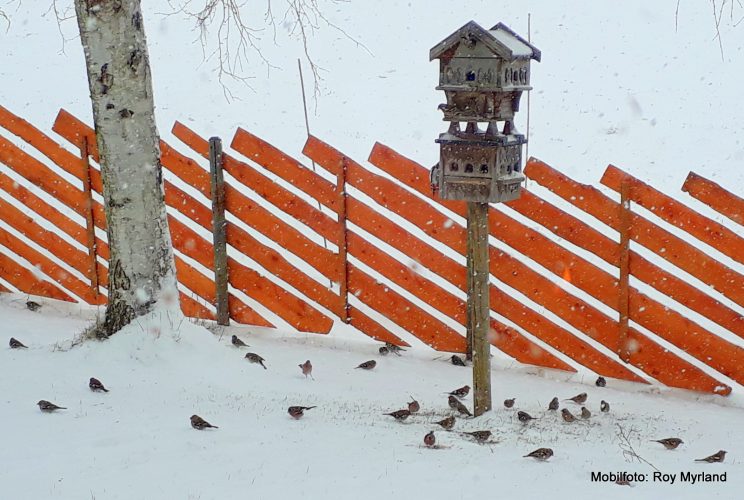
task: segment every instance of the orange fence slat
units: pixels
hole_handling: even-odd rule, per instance
[[[386,254],[354,233],[349,231],[348,247],[351,254],[370,267],[444,314],[464,325],[466,321],[466,306],[465,301],[453,295]],[[572,367],[523,336],[521,333],[491,318],[490,323],[493,334],[490,339],[492,344],[510,356],[523,363],[570,371],[576,371]]]
[[[699,250],[640,216],[633,214],[631,218],[631,228],[630,237],[633,241],[646,247],[661,257],[710,285],[727,297],[740,305],[744,305],[744,287],[741,286],[742,276]],[[576,182],[541,161],[531,158],[524,171],[529,177],[575,206],[583,210],[614,229],[619,229],[618,210],[618,203],[609,198],[596,188]]]
[[[181,311],[186,317],[193,318],[211,320],[215,320],[215,315],[207,308],[196,300],[182,292],[179,292]]]
[[[619,192],[621,182],[628,182],[630,186],[630,199],[669,223],[692,235],[740,263],[744,263],[744,239],[739,236],[729,229],[717,222],[696,212],[683,204],[614,166],[609,165],[599,182]],[[740,288],[744,288],[744,276],[740,276]]]
[[[404,347],[409,346],[409,344],[390,332],[375,321],[370,318],[354,306],[349,305],[349,324],[361,332],[370,337],[381,342],[387,342]]]
[[[688,193],[693,197],[740,225],[744,225],[744,199],[741,198],[725,189],[718,184],[691,171],[687,177],[682,187],[683,191]]]
[[[33,295],[71,302],[76,301],[71,297],[51,284],[39,278],[33,273],[14,261],[8,256],[4,254],[0,251],[0,276],[7,282],[15,287],[22,292]]]

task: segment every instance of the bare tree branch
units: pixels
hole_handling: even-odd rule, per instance
[[[660,471],[656,466],[638,454],[635,450],[631,442],[631,438],[637,431],[632,428],[627,432],[620,424],[616,424],[618,428],[618,434],[617,434],[619,445],[627,461],[631,461],[635,460],[639,462],[645,463],[657,471]]]
[[[64,35],[62,29],[62,22],[76,18],[74,11],[71,6],[67,6],[64,12],[60,12],[57,4],[57,0],[52,0],[50,6],[44,14],[44,16],[53,13],[57,22],[57,26],[60,37],[62,41],[62,47],[60,51],[62,54],[66,54],[65,49],[67,40]]]

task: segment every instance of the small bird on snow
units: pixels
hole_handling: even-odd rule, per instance
[[[314,381],[314,377],[312,375],[312,371],[313,367],[310,360],[305,360],[307,361],[303,363],[298,365],[301,370],[303,375],[307,378],[309,375]]]
[[[399,421],[403,421],[407,419],[411,414],[411,412],[407,409],[402,409],[393,412],[384,414],[385,415],[394,417],[395,419]]]
[[[575,416],[567,409],[565,408],[561,410],[563,420],[566,422],[570,423],[575,421],[576,420]]]
[[[16,339],[12,337],[11,336],[9,343],[10,348],[13,349],[24,348],[28,348],[25,345]]]
[[[559,407],[559,401],[557,397],[554,397],[551,401],[548,406],[548,410],[557,410]]]
[[[376,366],[376,361],[374,360],[370,360],[362,363],[355,368],[369,370],[374,369]]]
[[[535,419],[537,418],[533,417],[526,412],[522,411],[518,411],[517,415],[520,422],[521,422],[525,423],[531,420]]]
[[[410,413],[417,413],[420,409],[420,405],[418,401],[413,398],[413,396],[411,396],[412,401],[408,402],[408,409]]]
[[[538,448],[532,452],[522,457],[525,458],[530,457],[540,461],[544,461],[552,457],[554,453],[552,449],[548,448]]]
[[[36,302],[32,301],[27,301],[26,304],[27,309],[28,309],[33,312],[35,312],[39,310],[42,306],[42,305]]]
[[[456,355],[452,355],[450,359],[452,364],[458,366],[466,366],[465,362],[463,359]]]
[[[572,401],[577,404],[582,404],[586,402],[587,398],[587,393],[581,393],[571,398],[567,399],[568,400]]]
[[[249,345],[248,345],[235,335],[232,335],[232,337],[231,342],[233,346],[238,347],[249,347]]]
[[[316,406],[305,407],[303,406],[290,406],[288,409],[288,414],[293,418],[297,420],[304,416],[304,410],[309,410],[315,408]]]
[[[94,377],[89,378],[89,387],[91,391],[98,392],[110,392],[104,386],[101,381]]]
[[[683,440],[679,438],[664,438],[666,439],[654,440],[652,441],[662,444],[665,448],[669,450],[673,450],[677,448],[681,444],[683,444]]]
[[[434,423],[438,425],[439,425],[446,430],[450,430],[454,427],[456,420],[454,416],[450,416],[446,418],[437,422]]]
[[[504,407],[508,408],[512,408],[513,407],[515,402],[515,398],[510,398],[512,399],[505,399],[503,403]]]
[[[606,380],[604,377],[600,376],[599,376],[595,383],[596,386],[599,387],[605,387],[606,385]]]
[[[435,446],[436,442],[434,431],[431,431],[425,435],[423,440],[425,445],[425,446],[430,447],[430,448]]]
[[[719,463],[723,462],[725,458],[727,451],[721,450],[716,453],[712,455],[702,459],[695,459],[696,462]]]
[[[479,430],[481,431],[465,432],[461,434],[467,435],[473,438],[478,442],[482,443],[488,440],[492,435],[491,431],[487,430]]]
[[[385,346],[380,346],[378,352],[379,350],[379,354],[383,356],[387,356],[390,352],[388,348]]]
[[[401,355],[400,352],[405,352],[405,349],[402,348],[396,345],[386,341],[385,346],[389,352],[393,353],[399,356]]]
[[[468,416],[472,416],[469,410],[454,396],[450,395],[448,401],[450,407],[456,410],[460,413]]]
[[[50,413],[57,410],[61,410],[68,409],[65,407],[61,407],[54,404],[48,401],[44,400],[40,400],[37,404],[41,411]]]
[[[588,419],[591,417],[591,413],[587,408],[582,406],[581,411],[581,418],[584,419]]]
[[[469,385],[466,385],[453,391],[448,393],[449,395],[454,396],[460,399],[464,398],[465,397],[469,394],[470,390],[471,389]]]
[[[259,354],[251,353],[246,353],[245,357],[249,362],[254,363],[260,364],[264,369],[268,369],[267,368],[264,364],[265,359],[258,355]]]
[[[610,407],[609,403],[603,400],[602,400],[600,404],[600,411],[605,413],[610,411]]]
[[[199,430],[203,430],[209,428],[219,428],[213,425],[206,421],[202,418],[197,415],[192,415],[190,418],[191,425],[194,429]]]

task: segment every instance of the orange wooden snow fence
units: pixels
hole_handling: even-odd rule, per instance
[[[653,380],[669,386],[726,395],[732,391],[727,379],[744,385],[744,351],[734,337],[744,338],[744,278],[731,263],[715,257],[716,251],[737,264],[744,264],[743,199],[693,172],[682,187],[696,201],[686,204],[609,165],[600,182],[660,219],[663,225],[637,213],[596,187],[580,184],[539,160],[530,159],[524,172],[542,191],[525,191],[519,200],[489,209],[491,291],[491,344],[520,363],[573,372],[579,364],[603,376],[645,383]],[[224,156],[229,317],[235,322],[266,327],[290,327],[303,332],[328,333],[337,320],[375,339],[405,345],[413,338],[443,352],[465,352],[466,283],[464,202],[441,201],[430,193],[428,169],[379,142],[373,147],[366,167],[316,137],[309,137],[302,151],[312,168],[247,131],[238,128]],[[102,305],[106,302],[108,248],[96,138],[90,127],[62,109],[53,126],[63,145],[0,105],[0,126],[9,133],[0,137],[0,253],[0,292],[16,291],[63,300]],[[165,194],[184,314],[214,320],[216,298],[208,140],[178,121],[171,130],[179,149],[161,141],[161,161],[165,171]],[[731,220],[725,225],[689,208],[700,202]],[[676,235],[663,227],[670,224],[679,230]],[[599,222],[586,224],[587,215]]]

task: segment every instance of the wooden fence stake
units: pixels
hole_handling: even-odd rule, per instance
[[[630,358],[630,351],[628,343],[629,311],[629,238],[631,214],[630,211],[630,184],[625,180],[621,185],[620,193],[621,197],[619,220],[620,239],[619,256],[619,284],[618,295],[619,327],[620,329],[617,349],[618,354],[623,361],[629,362]]]
[[[348,244],[347,221],[346,187],[347,167],[347,159],[343,156],[340,172],[337,178],[336,192],[339,198],[339,211],[338,216],[339,238],[338,237],[339,281],[340,316],[344,323],[349,323],[348,282],[348,258],[347,254]]]
[[[488,224],[488,203],[476,202],[467,202],[467,209],[467,315],[468,351],[472,353],[474,397],[474,415],[478,416],[492,409],[490,365],[489,321],[490,317],[489,287]]]
[[[226,245],[225,194],[223,167],[222,140],[218,137],[211,137],[209,141],[209,153],[213,224],[214,262],[214,266],[216,293],[216,317],[218,325],[229,326],[228,294],[228,275]]]
[[[80,150],[82,161],[83,174],[82,178],[84,191],[86,199],[86,214],[85,212],[86,224],[87,241],[89,260],[89,277],[94,299],[98,299],[99,291],[99,281],[97,267],[97,252],[95,234],[95,224],[93,208],[94,202],[92,193],[90,169],[88,137],[84,134],[81,139]]]

